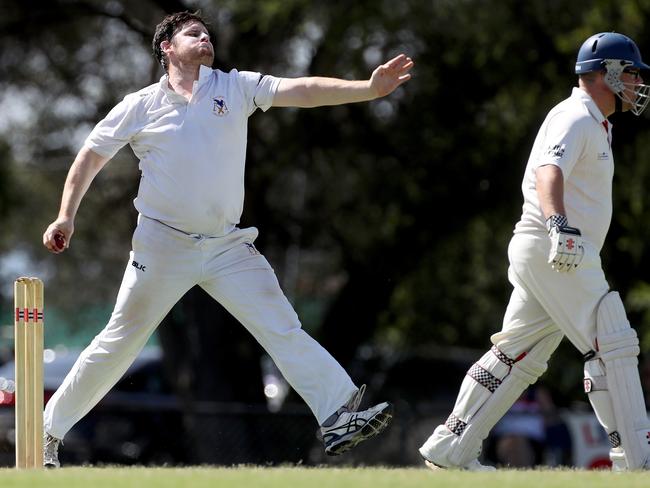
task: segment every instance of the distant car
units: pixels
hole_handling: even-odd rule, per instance
[[[179,402],[162,373],[162,353],[158,347],[146,347],[130,367],[127,372],[90,413],[71,429],[64,439],[64,446],[61,450],[61,463],[66,464],[110,463],[129,464],[160,464],[183,461],[183,450],[178,440],[181,418]],[[44,397],[46,402],[61,384],[79,355],[81,350],[48,350],[45,355],[44,370]],[[0,466],[12,466],[15,462],[15,436],[14,395],[3,391],[0,395]],[[0,366],[0,378],[14,379],[14,361]]]

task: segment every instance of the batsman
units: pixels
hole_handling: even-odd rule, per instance
[[[584,387],[591,404],[611,443],[610,457],[615,470],[650,469],[650,430],[638,369],[639,340],[628,320],[619,293],[610,289],[601,266],[600,252],[612,218],[612,187],[614,160],[611,148],[612,126],[607,118],[614,113],[630,111],[639,116],[647,106],[650,86],[643,84],[642,71],[650,69],[642,60],[638,47],[630,38],[619,33],[605,32],[589,37],[579,49],[575,69],[579,82],[568,98],[549,111],[536,137],[525,171],[522,187],[524,200],[522,214],[509,245],[509,280],[514,288],[504,316],[502,330],[491,337],[493,347],[470,368],[462,383],[454,408],[444,424],[438,426],[419,450],[428,467],[474,470],[495,469],[478,462],[482,443],[492,428],[518,397],[546,371],[548,360],[565,335],[584,357]]]

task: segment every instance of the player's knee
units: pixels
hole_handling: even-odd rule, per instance
[[[547,361],[541,361],[528,355],[515,364],[511,373],[529,385],[535,383],[540,376],[547,370]]]
[[[556,331],[542,338],[527,351],[516,357],[511,357],[507,355],[496,345],[492,348],[492,353],[509,369],[508,373],[528,385],[535,383],[540,376],[547,370],[548,364],[550,357],[557,347],[562,339],[563,335],[560,331]]]
[[[552,354],[558,346],[564,336],[559,330],[546,336],[537,342],[513,367],[512,373],[529,385],[535,383],[540,376],[542,376],[547,369],[549,360]]]
[[[618,332],[630,329],[630,324],[627,318],[622,300],[617,292],[613,291],[608,293],[603,297],[598,305],[596,313],[596,327],[598,336],[605,337]]]
[[[627,318],[622,301],[617,292],[609,292],[601,301],[598,307],[596,324],[598,356],[605,362],[623,358],[636,357],[640,354],[639,341],[636,332],[631,326]]]
[[[607,362],[612,360],[638,356],[640,352],[639,341],[635,329],[629,329],[629,330],[607,336],[598,336],[599,350],[599,355],[603,361]]]

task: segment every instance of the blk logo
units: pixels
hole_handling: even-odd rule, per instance
[[[253,255],[257,255],[260,254],[259,252],[252,243],[248,242],[244,242],[244,244],[248,249],[249,253]]]
[[[132,264],[133,267],[144,272],[146,271],[146,266],[142,264],[140,264],[134,260],[131,264]]]

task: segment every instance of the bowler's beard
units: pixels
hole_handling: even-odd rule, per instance
[[[213,50],[206,46],[206,49],[191,49],[184,52],[178,52],[179,61],[183,64],[193,64],[204,65],[211,68],[214,61],[214,54]]]
[[[214,60],[214,50],[206,46],[209,53],[210,54],[207,54],[199,55],[199,61],[201,65],[204,65],[208,67],[212,67]]]
[[[200,58],[200,64],[211,68],[213,64],[214,60],[214,55],[209,55],[211,56],[204,56]]]

